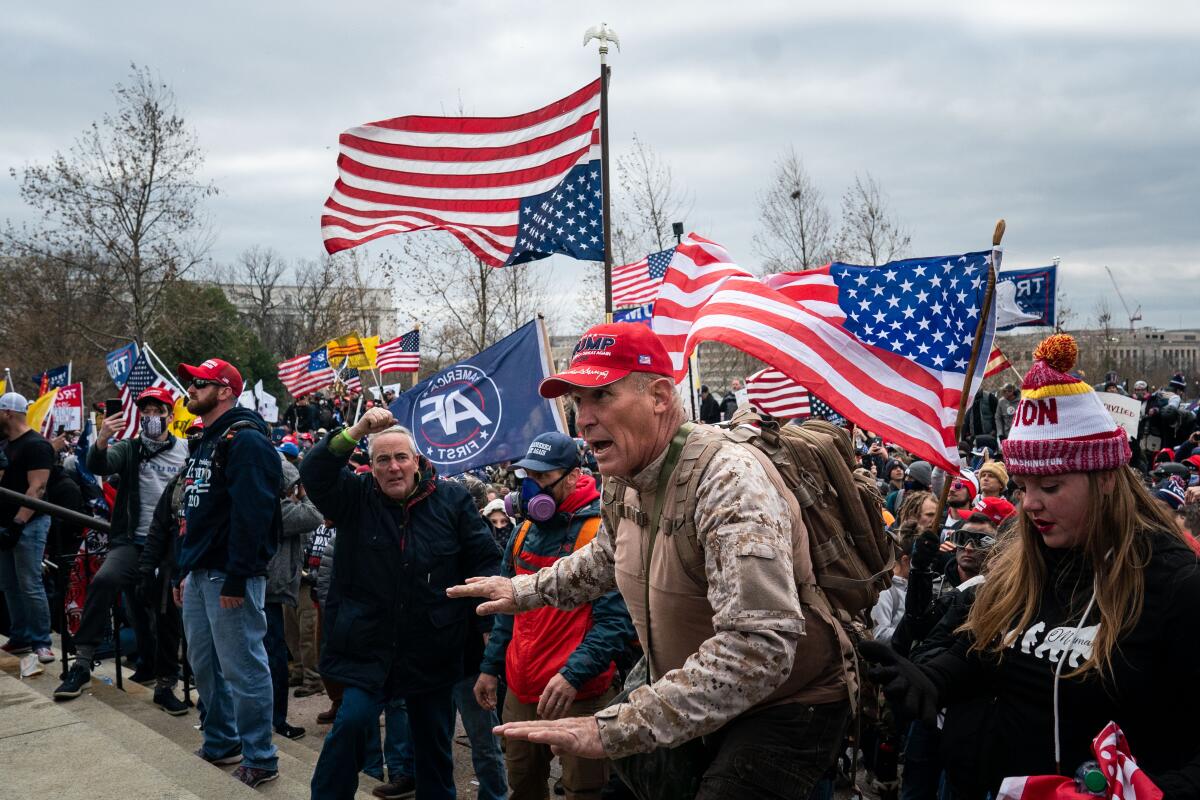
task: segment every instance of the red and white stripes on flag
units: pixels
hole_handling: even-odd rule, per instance
[[[754,373],[746,379],[746,388],[749,401],[759,410],[779,419],[790,419],[800,417],[808,417],[811,413],[810,397],[807,390],[778,370],[767,368]]]
[[[988,358],[984,375],[985,378],[991,377],[1000,373],[1007,369],[1012,368],[1012,364],[1003,354],[998,347],[994,346]]]
[[[376,367],[380,373],[389,372],[415,372],[419,370],[420,363],[419,340],[419,331],[415,329],[403,335],[378,345],[376,349]]]
[[[657,294],[661,279],[655,280],[648,275],[648,256],[634,263],[612,267],[612,303],[615,308],[637,306],[652,302]]]
[[[1133,757],[1122,730],[1111,720],[1093,741],[1092,749],[1098,766],[1107,783],[1102,796],[1110,800],[1162,800],[1164,794],[1139,767]],[[1078,792],[1073,777],[1054,776],[1006,777],[1000,786],[997,800],[1060,800],[1064,798],[1081,798],[1089,796]]]
[[[332,384],[335,377],[334,371],[326,366],[310,372],[312,355],[307,353],[278,363],[278,377],[288,391],[293,397],[297,398],[324,388]]]
[[[847,282],[845,265],[835,277],[832,266],[805,272],[773,275],[765,283],[739,268],[721,246],[692,233],[677,247],[656,301],[652,324],[672,357],[678,383],[686,373],[688,357],[700,341],[720,341],[760,359],[815,393],[839,414],[901,446],[918,457],[956,473],[961,467],[957,446],[956,418],[967,363],[961,362],[962,373],[951,371],[951,362],[937,370],[868,342],[848,331],[850,312],[858,314],[859,297],[849,311],[842,308],[858,290],[848,286],[845,298],[839,298],[839,280]],[[869,280],[860,268],[853,268],[862,280]],[[885,274],[881,267],[876,280]]]
[[[350,128],[339,137],[338,177],[320,222],[326,248],[331,254],[386,235],[421,230],[447,230],[476,256],[491,266],[503,266],[516,244],[521,200],[556,188],[573,167],[599,158],[600,83],[597,79],[563,99],[532,112],[508,117],[451,117],[403,116]]]

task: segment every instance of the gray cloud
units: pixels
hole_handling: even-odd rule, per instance
[[[620,32],[625,50],[613,56],[612,141],[620,150],[635,131],[661,153],[696,200],[688,225],[726,245],[747,267],[755,268],[756,200],[778,155],[794,145],[834,209],[856,172],[872,172],[913,234],[913,253],[930,255],[984,247],[997,216],[1008,218],[1007,266],[1034,266],[1061,256],[1066,288],[1082,317],[1110,292],[1105,263],[1120,275],[1128,296],[1143,305],[1146,323],[1166,327],[1192,324],[1199,277],[1197,212],[1200,205],[1200,14],[1194,3],[961,3],[925,0],[883,4],[851,1],[818,10],[796,4],[608,3],[602,13],[566,4],[209,3],[192,5],[59,3],[8,11],[0,21],[1,109],[0,166],[44,160],[112,106],[109,90],[133,61],[154,67],[174,88],[208,155],[207,174],[222,190],[209,207],[218,237],[213,256],[226,261],[251,244],[271,245],[294,259],[320,253],[318,218],[335,173],[333,149],[338,132],[356,123],[412,113],[516,114],[567,93],[596,75],[595,52],[579,47],[583,29],[604,18]],[[585,267],[556,257],[545,262],[565,299]],[[0,181],[0,216],[27,219],[12,181]]]

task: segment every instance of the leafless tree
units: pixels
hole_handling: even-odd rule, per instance
[[[761,230],[753,237],[756,250],[763,259],[764,269],[769,272],[810,269],[828,263],[831,243],[831,220],[823,196],[794,150],[790,149],[777,163],[771,185],[759,198],[759,215]]]
[[[102,347],[126,338],[144,339],[159,317],[164,290],[173,282],[184,278],[204,260],[210,241],[202,210],[203,199],[216,193],[216,187],[197,178],[204,159],[196,138],[179,113],[173,91],[147,69],[133,66],[127,83],[115,86],[116,111],[88,127],[66,152],[57,152],[48,164],[9,170],[20,186],[21,199],[42,214],[38,224],[23,226],[5,225],[3,246],[10,254],[61,262],[72,280],[85,284],[103,303],[106,313],[72,320]]]
[[[691,201],[680,187],[676,185],[672,169],[651,147],[634,133],[631,151],[616,159],[616,177],[621,193],[618,204],[621,210],[615,217],[621,220],[620,235],[629,241],[622,246],[638,251],[632,258],[640,258],[648,252],[666,249],[673,244],[672,223],[683,220],[691,208]]]
[[[870,174],[856,176],[854,183],[843,196],[841,225],[836,239],[835,252],[837,259],[843,262],[877,266],[904,256],[907,252],[911,239],[910,235],[891,211],[886,197],[879,184]]]
[[[241,316],[257,333],[269,350],[277,351],[283,343],[280,339],[280,312],[284,302],[284,293],[280,284],[288,268],[286,261],[273,249],[254,246],[243,252],[231,269],[223,271],[223,281],[227,295],[238,309]]]
[[[474,354],[494,343],[547,309],[547,287],[544,273],[539,273],[537,262],[494,268],[481,261],[455,241],[435,234],[413,234],[405,239],[402,257],[389,264],[389,271],[396,282],[398,292],[414,317],[428,321],[422,332],[423,355],[439,366]]]

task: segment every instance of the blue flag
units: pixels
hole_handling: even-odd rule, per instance
[[[70,370],[70,365],[63,365],[32,376],[32,380],[34,384],[40,387],[44,377],[46,380],[46,390],[63,387],[69,384]]]
[[[139,348],[135,341],[108,353],[105,358],[107,371],[116,386],[120,388],[124,386],[131,370],[139,354]]]
[[[628,308],[616,309],[613,313],[613,322],[626,322],[639,323],[647,325],[651,325],[651,320],[653,316],[654,302],[642,305]]]
[[[536,319],[478,354],[438,372],[397,397],[389,407],[398,422],[413,431],[416,448],[446,477],[485,466],[523,457],[532,438],[549,431],[566,431],[555,402],[538,395],[538,383],[548,375],[548,357],[539,325]]]
[[[1027,326],[1052,326],[1056,324],[1056,265],[1038,268],[1007,271],[997,274],[995,303],[996,307],[996,329],[1001,330]]]

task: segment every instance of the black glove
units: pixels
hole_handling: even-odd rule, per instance
[[[145,608],[155,608],[161,600],[161,593],[156,591],[158,583],[153,572],[142,572],[134,588],[134,596],[139,605]]]
[[[936,687],[919,666],[898,654],[887,644],[874,641],[863,641],[858,644],[858,652],[865,661],[876,664],[866,672],[871,680],[881,687],[889,700],[929,726],[935,725],[938,709],[938,695]]]
[[[920,535],[913,544],[913,550],[911,556],[911,569],[921,572],[928,571],[931,567],[938,554],[940,545],[937,535],[931,532],[927,532]]]
[[[4,527],[0,527],[0,551],[6,551],[14,549],[19,541],[24,529],[25,523],[19,522],[14,519]]]

